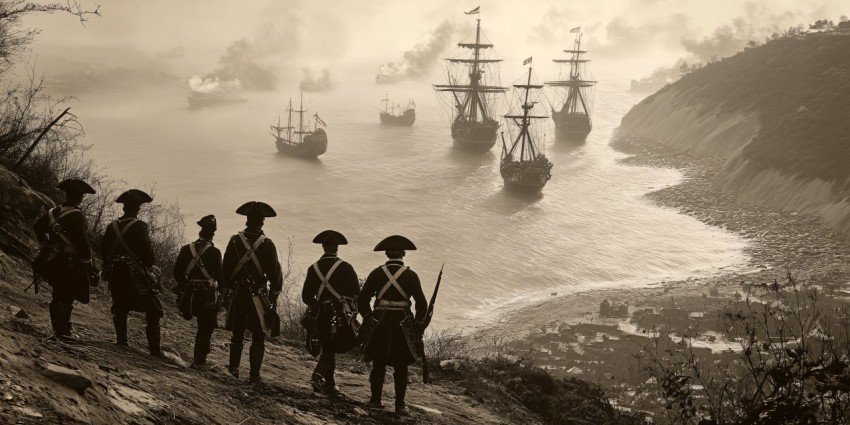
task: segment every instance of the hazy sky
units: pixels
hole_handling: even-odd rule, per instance
[[[182,77],[211,71],[230,45],[241,38],[249,42],[256,60],[273,65],[290,75],[304,67],[339,69],[361,66],[365,69],[376,69],[382,63],[401,59],[404,52],[426,43],[433,32],[447,20],[456,28],[468,28],[475,20],[462,12],[481,5],[484,30],[506,60],[519,60],[532,55],[548,61],[571,43],[570,27],[582,26],[587,44],[595,58],[656,61],[661,65],[686,54],[682,39],[699,40],[712,35],[719,27],[728,26],[734,33],[764,33],[823,17],[836,18],[850,9],[837,0],[794,1],[786,0],[741,1],[611,0],[575,1],[419,1],[373,0],[332,1],[266,0],[243,2],[216,0],[175,1],[171,0],[113,1],[101,4],[102,18],[93,18],[84,28],[73,17],[58,15],[31,18],[27,22],[43,29],[33,46],[35,53],[44,57],[55,56],[113,66],[138,66],[141,62],[164,67]],[[183,48],[183,57],[165,61],[156,59],[156,54],[176,48]]]

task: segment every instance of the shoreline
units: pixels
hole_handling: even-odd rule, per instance
[[[744,238],[748,242],[743,252],[749,256],[749,264],[741,271],[721,271],[714,275],[693,276],[678,280],[664,281],[624,288],[589,289],[577,293],[562,295],[521,307],[498,318],[493,324],[472,331],[469,336],[475,345],[485,348],[497,341],[521,347],[543,335],[557,333],[557,329],[597,323],[611,326],[623,321],[599,316],[600,304],[606,299],[615,304],[629,302],[629,313],[644,308],[663,309],[665,302],[677,306],[691,304],[698,306],[700,301],[729,299],[740,293],[743,284],[762,283],[784,278],[788,272],[803,280],[829,280],[850,281],[850,245],[833,232],[819,217],[775,210],[767,207],[738,203],[733,196],[721,193],[714,186],[712,180],[725,161],[723,157],[694,155],[616,132],[608,144],[617,151],[629,155],[618,162],[625,165],[678,169],[683,175],[682,180],[677,184],[642,195],[658,206],[669,208]],[[537,361],[546,362],[545,355]]]

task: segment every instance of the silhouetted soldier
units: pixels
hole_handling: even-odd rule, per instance
[[[364,319],[364,323],[361,329],[365,331],[363,336],[364,352],[373,362],[370,376],[371,392],[370,407],[382,408],[381,398],[386,371],[386,366],[392,366],[395,390],[395,412],[403,415],[408,413],[405,402],[408,376],[408,366],[417,360],[416,339],[416,324],[422,322],[427,312],[427,303],[417,274],[404,265],[403,260],[406,250],[416,250],[415,245],[407,238],[395,234],[382,240],[373,250],[384,251],[389,260],[383,265],[372,271],[367,278],[358,299],[359,310]],[[416,316],[411,311],[411,296],[415,303]],[[375,298],[374,311],[369,305],[372,298]]]
[[[211,350],[211,340],[213,332],[217,325],[217,318],[219,305],[218,298],[218,284],[221,280],[222,255],[220,250],[213,245],[213,238],[217,227],[216,218],[212,215],[207,215],[197,222],[201,229],[197,240],[182,247],[175,262],[173,273],[174,277],[178,284],[177,288],[179,308],[185,319],[197,318],[198,329],[195,337],[193,367],[205,367],[206,359]]]
[[[227,310],[226,329],[232,331],[228,371],[237,378],[243,346],[243,341],[246,328],[251,331],[252,340],[249,355],[250,369],[249,382],[256,383],[260,382],[260,370],[264,355],[265,337],[273,335],[276,326],[279,331],[279,323],[268,323],[271,316],[279,320],[272,312],[282,288],[282,272],[274,243],[264,235],[262,228],[265,217],[275,217],[276,213],[267,203],[252,201],[241,205],[235,212],[247,216],[246,229],[231,237],[225,252],[222,269],[222,287],[229,292],[229,305]]]
[[[89,284],[97,285],[97,271],[92,262],[91,250],[86,233],[88,229],[85,216],[79,206],[85,194],[94,194],[95,190],[84,181],[77,179],[68,179],[56,186],[66,192],[65,201],[59,206],[51,209],[34,223],[34,229],[41,249],[36,264],[52,288],[52,298],[49,309],[53,334],[52,338],[71,338],[71,325],[70,320],[75,299],[86,305],[89,301]]]
[[[109,289],[113,300],[112,309],[113,323],[115,328],[117,344],[127,346],[127,319],[130,311],[144,312],[146,320],[146,335],[150,354],[159,357],[164,356],[161,350],[160,319],[164,315],[158,295],[159,290],[158,283],[149,277],[155,261],[147,224],[137,218],[142,204],[152,202],[152,198],[144,192],[136,189],[130,189],[119,196],[115,202],[123,204],[124,214],[107,227],[101,246],[101,252],[105,262],[106,277],[109,281]]]
[[[321,354],[311,378],[311,383],[315,391],[334,396],[339,395],[339,389],[335,383],[335,354],[342,348],[335,346],[333,337],[336,329],[332,329],[332,319],[344,309],[345,297],[355,301],[359,291],[359,281],[353,266],[337,257],[339,245],[345,245],[349,242],[341,233],[331,230],[327,230],[320,233],[313,239],[313,243],[322,245],[324,253],[317,262],[308,269],[302,292],[302,301],[310,307],[311,314],[315,314],[318,331],[318,337],[321,347]]]

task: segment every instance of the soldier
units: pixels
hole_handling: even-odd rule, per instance
[[[302,293],[302,301],[309,306],[311,314],[315,314],[318,331],[318,337],[321,347],[321,354],[311,378],[314,391],[337,397],[340,393],[334,379],[335,365],[335,355],[339,348],[333,344],[332,320],[336,314],[343,311],[346,297],[354,302],[359,292],[359,281],[353,266],[337,257],[339,245],[347,245],[347,239],[341,233],[331,230],[327,230],[320,233],[313,239],[313,243],[322,245],[324,253],[317,262],[308,269]]]
[[[221,273],[222,255],[220,250],[213,245],[213,239],[217,226],[215,216],[207,215],[196,223],[201,227],[198,240],[182,247],[177,257],[173,271],[174,277],[178,284],[177,289],[179,308],[185,320],[197,317],[198,330],[196,334],[192,367],[201,368],[206,367],[206,359],[211,350],[211,339],[214,330],[217,326],[218,304],[218,284],[221,280]]]
[[[370,374],[371,394],[370,407],[383,408],[381,401],[383,385],[387,366],[392,366],[395,390],[395,412],[401,415],[408,414],[405,399],[408,376],[408,366],[417,360],[416,339],[416,326],[423,321],[427,310],[427,302],[417,274],[404,265],[403,260],[406,250],[416,250],[415,245],[407,238],[394,234],[384,239],[375,247],[373,251],[384,251],[389,261],[371,272],[365,282],[358,299],[359,310],[365,321],[361,330],[364,353],[372,360],[372,370]],[[411,296],[414,300],[416,313],[415,318],[411,311]],[[374,312],[369,304],[374,296]]]
[[[113,303],[111,311],[118,345],[127,346],[127,319],[130,311],[144,312],[146,319],[146,335],[150,354],[157,357],[164,357],[161,350],[160,319],[164,315],[158,295],[158,283],[149,277],[155,261],[147,224],[137,218],[142,204],[152,202],[152,198],[142,190],[130,189],[119,196],[115,202],[123,204],[124,214],[107,227],[101,246],[101,253],[106,265],[109,288]]]
[[[53,333],[52,339],[65,339],[71,337],[71,325],[70,320],[75,299],[86,305],[89,301],[89,284],[97,285],[97,271],[92,262],[91,250],[86,232],[88,228],[85,216],[79,206],[85,194],[95,194],[95,190],[87,183],[78,179],[69,179],[60,183],[57,187],[66,192],[65,201],[59,206],[51,209],[34,223],[34,230],[41,249],[35,267],[40,268],[39,273],[44,275],[52,289],[52,299],[49,305],[49,311]]]
[[[264,235],[262,228],[265,217],[275,217],[276,213],[267,203],[252,201],[242,205],[235,211],[239,214],[247,216],[246,229],[231,237],[225,252],[222,269],[222,286],[227,293],[229,300],[227,310],[226,329],[232,331],[228,371],[235,377],[238,377],[245,330],[250,330],[252,339],[249,354],[250,369],[249,382],[254,383],[262,382],[259,373],[263,359],[266,336],[275,336],[275,328],[279,331],[279,319],[274,312],[275,305],[282,288],[282,272],[274,243]],[[276,319],[278,323],[269,322]]]

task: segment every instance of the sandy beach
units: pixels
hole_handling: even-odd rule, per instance
[[[691,333],[690,343],[718,352],[736,349],[736,343],[718,339],[716,332],[692,332],[696,328],[708,329],[718,325],[721,310],[743,294],[745,286],[783,281],[789,272],[800,282],[821,285],[829,296],[845,297],[850,275],[850,245],[835,234],[817,217],[773,210],[758,206],[738,203],[733,197],[719,192],[712,183],[712,178],[724,163],[720,157],[699,157],[619,134],[611,144],[615,149],[631,155],[621,161],[626,165],[675,168],[684,173],[681,183],[646,194],[647,199],[661,206],[675,209],[709,224],[745,237],[749,242],[746,252],[751,259],[748,269],[711,276],[695,276],[682,280],[657,282],[648,286],[609,288],[553,297],[549,300],[522,308],[501,318],[497,324],[474,333],[471,337],[483,352],[501,345],[515,355],[562,376],[577,376],[598,382],[608,389],[611,396],[625,406],[629,404],[628,395],[634,396],[634,389],[619,392],[634,382],[641,366],[635,357],[649,346],[655,329],[666,328],[676,334]],[[600,314],[600,307],[605,299],[612,306],[606,314]]]

